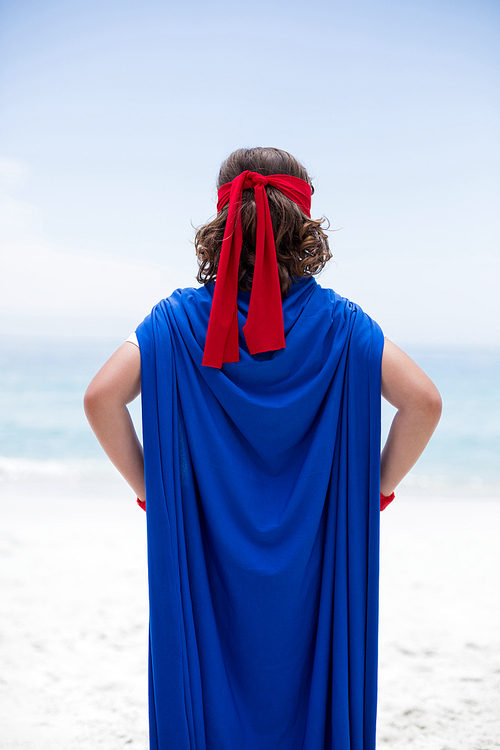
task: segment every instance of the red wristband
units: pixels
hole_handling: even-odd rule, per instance
[[[392,494],[388,496],[384,496],[381,492],[380,495],[380,511],[384,510],[395,498],[395,494],[393,491]]]
[[[145,501],[143,501],[138,498],[137,499],[137,503],[141,509],[142,508],[145,512],[146,510],[146,505]]]

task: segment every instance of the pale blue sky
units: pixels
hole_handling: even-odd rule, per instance
[[[497,2],[356,0],[343,3],[253,2],[246,5],[229,2],[99,2],[3,0],[0,10],[0,178],[2,182],[1,331],[44,331],[127,335],[157,301],[178,286],[194,285],[193,229],[214,214],[215,179],[221,160],[237,146],[274,145],[293,152],[314,176],[313,214],[331,219],[334,261],[319,281],[360,303],[397,343],[500,345],[499,119],[500,7]]]

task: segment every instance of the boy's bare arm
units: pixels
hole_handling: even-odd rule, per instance
[[[424,372],[400,349],[386,338],[382,361],[382,396],[398,409],[392,423],[390,431],[381,456],[381,491],[383,495],[390,495],[402,479],[411,469],[419,458],[430,439],[440,418],[442,405],[440,395],[436,387]]]
[[[143,451],[126,405],[139,396],[141,369],[139,348],[130,342],[125,342],[104,365],[94,378],[88,387],[84,399],[84,409],[90,425],[106,454],[140,499],[145,501],[145,491]]]

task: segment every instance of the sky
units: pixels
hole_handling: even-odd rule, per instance
[[[178,287],[195,286],[194,228],[215,215],[215,181],[221,161],[235,148],[260,145],[281,147],[297,156],[314,179],[313,216],[329,218],[333,259],[318,281],[360,304],[398,345],[500,346],[500,231],[499,226],[500,158],[500,5],[494,0],[354,0],[347,2],[256,1],[246,4],[226,0],[173,2],[117,0],[4,0],[0,6],[0,334],[127,337],[155,303]]]

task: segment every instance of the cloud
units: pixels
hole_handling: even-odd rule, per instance
[[[28,168],[25,162],[2,156],[0,156],[0,185],[7,188],[17,188],[23,184],[28,173]]]
[[[38,332],[37,320],[47,316],[61,330],[66,327],[57,318],[70,318],[79,330],[86,327],[89,333],[97,325],[102,329],[94,332],[102,336],[107,320],[133,319],[139,322],[159,300],[171,293],[178,286],[194,286],[195,267],[156,264],[113,256],[97,255],[91,252],[83,253],[47,240],[40,230],[42,213],[34,206],[10,196],[0,195],[0,242],[2,246],[2,256],[0,268],[0,311],[4,320],[23,320],[30,330]],[[2,163],[4,168],[3,174],[18,179],[23,173],[20,165],[4,159]],[[10,323],[4,323],[2,330],[9,330]]]

